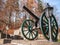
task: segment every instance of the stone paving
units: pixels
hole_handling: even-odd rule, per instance
[[[11,43],[8,43],[4,44],[0,43],[0,45],[60,45],[60,42],[50,42],[46,40],[35,40],[31,41],[25,40],[12,40]],[[0,41],[1,41],[1,40],[0,39]]]
[[[25,39],[26,40],[12,40],[12,38],[10,43],[9,39],[7,42],[9,42],[4,44],[4,39],[0,39],[0,45],[60,45],[60,42],[51,42],[46,40],[43,36],[44,35],[40,35],[37,37],[39,37],[36,41],[36,39],[31,41],[30,39],[30,41]]]

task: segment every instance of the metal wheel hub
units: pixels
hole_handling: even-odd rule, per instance
[[[29,24],[28,29],[30,33],[32,32],[32,28]]]

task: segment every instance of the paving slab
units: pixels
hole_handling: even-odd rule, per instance
[[[22,40],[18,41],[20,40],[16,41],[12,41],[11,44],[13,44],[14,43],[20,45],[18,44],[25,45],[60,45],[60,43],[58,42],[50,42],[46,40],[36,40],[32,41]]]
[[[2,42],[4,42],[2,38],[1,40],[0,38],[0,45],[60,45],[60,42],[50,42],[46,40],[31,40],[33,41],[25,40],[11,40],[11,42],[9,43],[4,43],[6,44],[1,43],[1,41],[2,39]],[[8,39],[7,42],[9,41]]]

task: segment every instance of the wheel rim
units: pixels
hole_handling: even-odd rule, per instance
[[[57,40],[58,30],[58,25],[56,20],[53,14],[50,18],[51,21],[51,25],[52,29],[51,27],[52,33],[52,39],[53,41]]]
[[[49,34],[49,22],[47,17],[44,12],[41,18],[41,26],[42,32],[45,37],[45,38],[49,40],[50,39]],[[58,30],[58,25],[56,20],[53,14],[52,16],[51,14],[50,19],[51,28],[52,32],[51,30],[52,34],[51,32],[52,39],[53,41],[57,40]]]
[[[38,31],[32,28],[34,28],[34,22],[31,20],[25,20],[22,25],[22,33],[25,38],[29,40],[34,40],[38,35]]]

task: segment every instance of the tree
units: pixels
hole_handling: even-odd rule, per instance
[[[43,9],[42,2],[41,0],[38,0],[38,8],[41,13]]]

